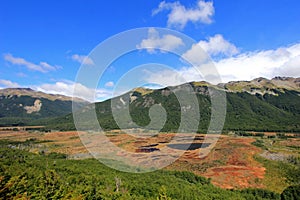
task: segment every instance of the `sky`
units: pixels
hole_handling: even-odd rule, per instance
[[[277,1],[271,0],[245,0],[241,1],[233,0],[188,0],[170,1],[153,0],[109,1],[87,0],[70,1],[30,0],[23,1],[9,0],[2,0],[0,8],[0,88],[26,87],[45,92],[70,96],[75,95],[90,101],[101,101],[135,87],[144,86],[155,88],[161,86],[176,85],[184,82],[206,80],[213,82],[224,82],[240,80],[249,80],[259,77],[272,78],[276,76],[300,77],[300,1],[296,0]],[[136,50],[120,56],[112,61],[93,84],[89,84],[85,81],[78,81],[82,67],[88,69],[92,76],[86,75],[86,79],[90,80],[101,72],[100,68],[110,51],[116,51],[130,41],[134,41]],[[140,29],[146,30],[140,33],[135,31],[132,37],[125,41],[120,40],[101,53],[95,50],[104,42],[129,30]],[[211,79],[207,78],[202,54],[209,55],[210,63],[206,69],[213,66],[218,74],[219,79]],[[182,35],[192,38],[195,43],[187,45]],[[74,87],[82,92],[74,94]],[[197,70],[203,71],[200,76]]]

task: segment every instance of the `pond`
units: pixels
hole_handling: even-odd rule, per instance
[[[208,147],[211,143],[191,143],[193,144],[185,143],[178,143],[176,144],[168,144],[167,146],[174,149],[183,150],[193,150],[197,149],[204,148]]]
[[[149,147],[142,147],[138,149],[136,149],[137,154],[138,153],[150,153],[156,151],[161,151],[157,148]]]

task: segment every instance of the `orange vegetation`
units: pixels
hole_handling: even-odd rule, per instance
[[[178,160],[166,168],[170,170],[187,170],[199,175],[211,178],[212,183],[223,188],[233,188],[238,189],[252,187],[259,188],[263,188],[261,179],[264,179],[265,168],[252,157],[262,151],[259,148],[252,145],[254,139],[250,138],[244,138],[225,136],[221,136],[214,147],[210,149],[206,147],[184,151],[182,156]],[[80,132],[57,132],[45,133],[20,131],[18,132],[1,132],[0,139],[6,139],[24,141],[27,139],[34,138],[41,141],[46,141],[42,143],[49,151],[53,151],[63,153],[70,155],[83,154],[89,153],[81,142],[79,135],[86,133]],[[171,144],[181,144],[185,142],[193,142],[198,144],[204,141],[205,135],[199,134],[196,135],[196,140],[192,141],[187,140],[187,134],[183,134],[174,142],[174,134],[170,133],[166,134],[161,134],[151,137],[136,137],[131,135],[112,133],[107,135],[110,141],[124,150],[129,152],[143,154],[145,155],[151,152],[151,148],[156,149],[160,149],[166,147],[171,140]],[[179,151],[175,150],[170,148],[170,152]],[[207,135],[208,139],[206,142],[212,140]]]

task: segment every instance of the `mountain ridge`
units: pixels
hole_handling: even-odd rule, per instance
[[[223,85],[213,85],[204,81],[185,83],[181,85],[167,87],[159,89],[137,88],[123,94],[104,101],[95,103],[82,105],[83,109],[79,110],[82,114],[82,121],[86,120],[89,113],[96,111],[96,115],[102,128],[106,130],[119,129],[120,127],[116,122],[113,114],[113,110],[120,114],[120,118],[125,119],[122,126],[126,128],[132,128],[147,127],[150,123],[149,113],[152,106],[159,105],[165,108],[167,116],[166,122],[160,131],[167,132],[178,130],[181,120],[180,116],[182,112],[188,112],[190,108],[186,107],[183,111],[177,98],[174,92],[182,90],[185,84],[191,86],[193,94],[198,100],[201,118],[199,122],[198,132],[206,132],[208,128],[211,118],[211,91],[215,89],[223,90],[226,94],[227,112],[225,118],[224,130],[245,130],[268,131],[293,131],[300,132],[300,101],[299,78],[281,77],[277,77],[272,79],[258,78],[248,81],[230,82]],[[40,103],[34,98],[23,96],[19,97],[15,95],[12,99],[6,99],[7,103],[14,104],[13,114],[17,114],[18,118],[17,122],[21,121],[27,124],[29,120],[38,119],[38,121],[34,121],[34,125],[46,125],[49,129],[64,130],[74,130],[75,128],[70,101],[50,100],[40,99],[43,105],[39,109]],[[21,97],[28,102],[20,107],[15,100]],[[0,112],[0,126],[3,119],[3,113]],[[45,103],[48,104],[48,109],[41,112],[45,107]],[[187,120],[188,124],[195,119],[192,118]],[[59,109],[65,109],[64,112],[57,112]],[[5,117],[16,117],[16,115],[9,115]],[[32,113],[26,113],[25,106],[28,110]],[[87,128],[93,129],[92,124],[90,128],[87,122]],[[6,100],[0,97],[0,107],[1,101]],[[129,109],[130,116],[126,116]],[[2,105],[1,111],[5,110]],[[35,111],[41,109],[38,113]],[[5,114],[9,113],[9,109]]]
[[[268,94],[276,96],[278,95],[278,92],[283,93],[287,90],[295,91],[300,93],[300,77],[296,78],[290,77],[280,77],[278,76],[271,79],[261,77],[248,81],[230,81],[226,83],[212,84],[208,82],[204,81],[194,81],[175,86],[171,86],[163,88],[159,88],[161,89],[177,87],[182,85],[189,84],[193,87],[204,88],[211,88],[223,90],[230,93],[237,93],[246,92],[252,95],[260,94],[261,95]],[[142,96],[153,92],[155,89],[146,88],[142,87],[137,87],[128,92],[132,94],[136,92],[140,93]],[[205,90],[204,92],[202,88],[202,92],[209,96],[209,91]],[[137,98],[131,95],[131,102]]]
[[[230,81],[226,83],[211,84],[211,83],[204,81],[195,81],[187,82],[190,84],[196,86],[206,86],[215,87],[220,89],[224,89],[227,92],[248,92],[251,94],[255,94],[254,89],[262,90],[261,94],[272,89],[280,89],[281,92],[285,89],[290,90],[294,90],[300,93],[300,77],[295,78],[293,77],[276,76],[275,78],[269,79],[262,77],[255,78],[249,81],[246,80]],[[0,89],[0,96],[18,95],[19,96],[31,96],[35,98],[39,98],[43,97],[52,100],[72,101],[79,102],[88,102],[83,99],[78,97],[74,97],[60,94],[56,94],[38,91],[31,88],[6,88]],[[142,94],[142,95],[150,93],[155,89],[144,87],[136,87],[128,92],[138,92]],[[167,86],[170,87],[175,87],[173,86]],[[184,83],[182,85],[186,84],[188,83]]]
[[[31,89],[32,88],[3,88],[5,89],[0,89],[0,96],[11,96],[15,95],[20,96],[30,96],[34,98],[46,98],[53,101],[57,100],[68,101],[82,102],[86,102],[87,101],[77,97],[72,97],[64,95],[58,94],[53,94],[39,91]]]
[[[271,89],[280,89],[278,90],[282,91],[285,89],[290,90],[294,90],[300,92],[300,78],[284,77],[280,77],[278,76],[271,79],[267,79],[262,77],[256,78],[250,81],[231,81],[227,83],[223,84],[223,85],[225,89],[226,90],[230,92],[238,92],[245,91],[254,94],[258,92],[263,93],[268,93],[273,94]]]
[[[119,119],[127,119],[122,122],[123,128],[144,128],[152,124],[149,115],[151,107],[155,105],[162,106],[166,111],[167,117],[165,125],[159,130],[163,132],[177,131],[181,122],[181,112],[189,112],[189,107],[182,108],[179,101],[174,93],[183,89],[185,84],[189,84],[192,89],[192,96],[197,98],[199,104],[200,118],[198,132],[205,133],[208,129],[211,118],[211,92],[215,89],[219,89],[224,91],[226,95],[226,103],[227,113],[226,111],[224,130],[236,130],[247,131],[251,130],[258,131],[283,131],[300,132],[300,92],[297,85],[299,79],[288,79],[284,78],[283,81],[290,81],[297,84],[294,89],[289,90],[285,85],[277,87],[270,83],[271,80],[258,78],[253,81],[241,82],[244,88],[232,90],[226,89],[226,85],[223,87],[214,85],[204,82],[191,82],[176,86],[167,87],[159,89],[146,89],[140,88],[134,89],[124,94],[102,102],[98,102],[81,112],[82,115],[78,121],[85,121],[89,113],[96,111],[96,115],[102,128],[106,130],[119,129],[120,127],[115,118],[114,112],[119,113]],[[73,115],[71,114],[54,120],[48,124],[49,128],[65,130],[74,129]],[[187,126],[194,124],[195,119],[191,118],[187,119]],[[252,84],[257,82],[261,85],[260,89],[257,85],[253,90]],[[93,124],[86,123],[86,129],[93,128]],[[244,87],[246,83],[251,86]],[[130,116],[128,116],[128,107]],[[151,127],[155,129],[158,127]],[[187,94],[186,98],[189,98]]]

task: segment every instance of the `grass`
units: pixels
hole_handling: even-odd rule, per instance
[[[291,164],[286,161],[280,161],[270,160],[259,155],[255,155],[254,158],[259,162],[263,164],[263,165],[266,169],[265,177],[262,181],[262,183],[265,187],[267,189],[275,192],[280,193],[287,187],[293,184],[292,183],[292,182],[288,180],[289,178],[287,177],[293,176],[293,171],[295,168],[295,166]],[[294,152],[289,149],[292,149],[297,152],[299,152],[300,147],[296,146],[292,146],[281,144],[282,140],[283,141],[287,139],[257,139],[256,141],[252,143],[254,145],[261,148],[261,149],[266,150],[269,152],[285,154],[286,155],[294,155],[295,152]],[[272,144],[272,141],[276,141],[276,142]]]
[[[256,158],[254,159],[263,164],[263,165],[266,169],[265,177],[262,180],[263,185],[265,185],[266,189],[267,189],[274,192],[281,193],[284,189],[290,185],[287,180],[288,170],[292,170],[292,166],[290,164],[279,161],[274,161],[266,159],[258,155],[257,155],[253,157]]]

